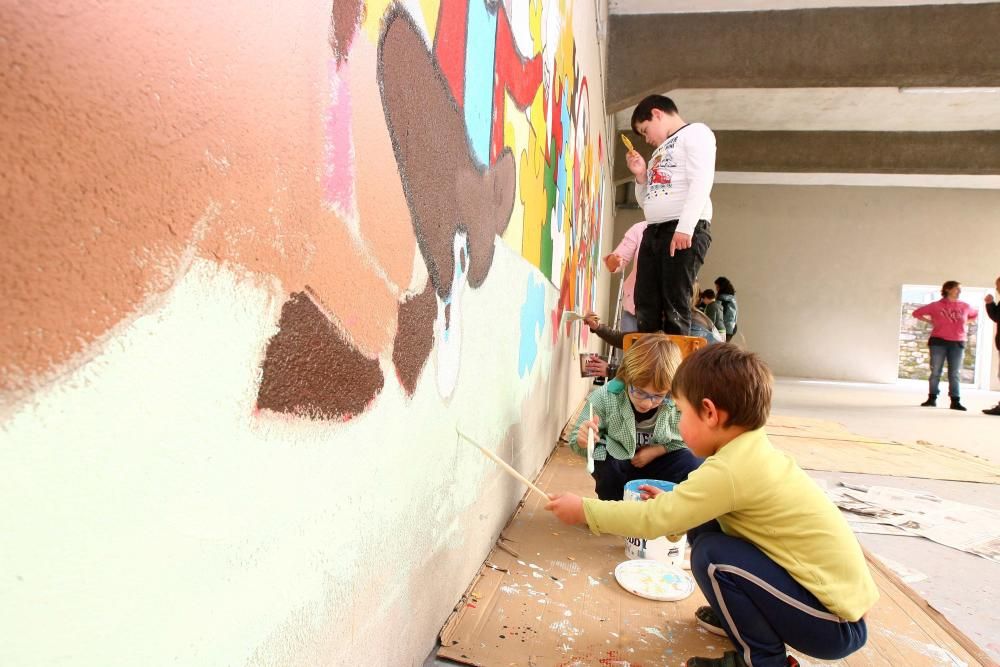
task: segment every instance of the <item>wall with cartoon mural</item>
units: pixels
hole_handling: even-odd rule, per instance
[[[606,19],[606,2],[578,0],[296,0],[267,7],[234,2],[84,0],[67,4],[6,3],[0,11],[0,153],[4,169],[0,255],[0,535],[1,664],[200,665],[418,664],[524,491],[455,434],[458,427],[529,475],[536,474],[586,384],[576,376],[575,353],[589,342],[579,327],[561,323],[562,311],[602,307],[598,258],[611,233],[602,62],[596,27]]]

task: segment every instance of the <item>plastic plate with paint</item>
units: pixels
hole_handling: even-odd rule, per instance
[[[615,576],[618,582],[625,590],[644,598],[661,601],[678,601],[686,598],[693,593],[695,586],[693,579],[677,566],[654,560],[642,559],[622,562],[615,568]]]

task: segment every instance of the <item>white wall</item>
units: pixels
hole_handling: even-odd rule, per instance
[[[782,186],[716,184],[712,196],[715,209],[712,245],[699,282],[710,288],[715,277],[726,274],[735,284],[740,307],[740,329],[750,347],[762,355],[777,375],[860,381],[894,382],[896,375],[900,288],[904,283],[938,284],[952,278],[970,286],[991,286],[1000,271],[1000,255],[995,244],[1000,230],[1000,192],[988,190],[813,186]],[[619,234],[641,216],[641,211],[619,210],[615,223]]]

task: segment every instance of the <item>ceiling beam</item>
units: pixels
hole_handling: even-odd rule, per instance
[[[775,11],[675,14],[611,15],[609,22],[609,67],[607,108],[610,113],[633,105],[648,94],[665,92],[679,88],[783,88],[806,87],[961,87],[994,86],[1000,79],[1000,49],[996,46],[1000,29],[1000,3],[916,6],[862,7]]]
[[[720,172],[745,172],[824,173],[1000,175],[1000,131],[924,132],[726,131],[715,131],[718,148],[716,170]],[[619,138],[616,143],[614,183],[625,182],[632,178],[625,165],[625,150]],[[651,151],[634,132],[624,132],[648,161]]]

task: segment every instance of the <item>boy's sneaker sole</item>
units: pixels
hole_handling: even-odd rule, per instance
[[[698,608],[695,613],[696,622],[707,631],[718,636],[728,637],[726,630],[722,627],[718,618],[710,606],[704,606]]]

